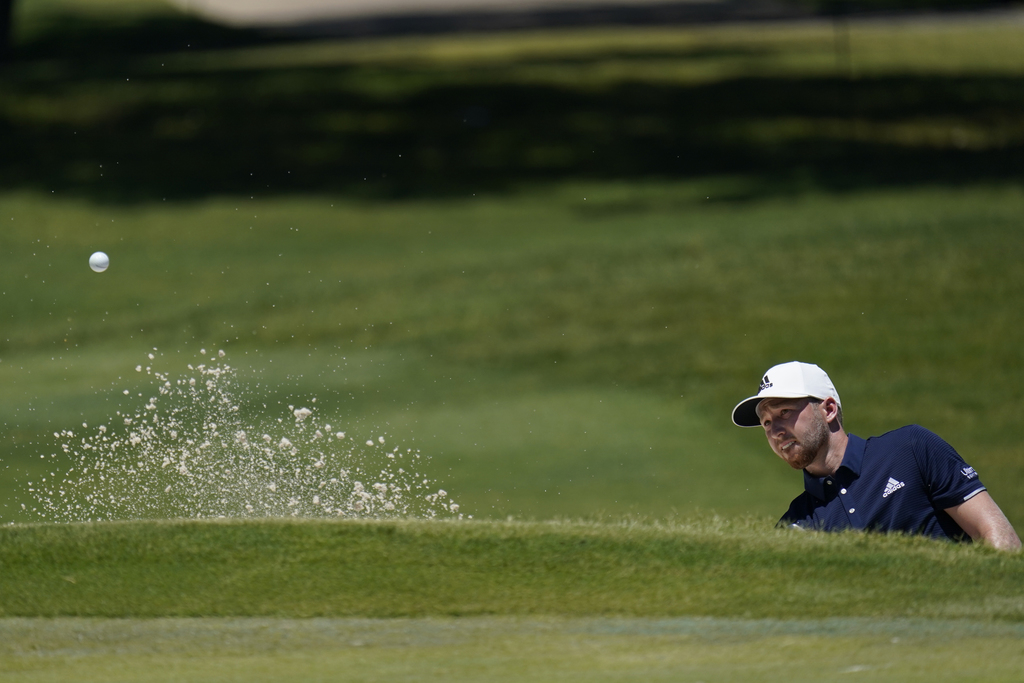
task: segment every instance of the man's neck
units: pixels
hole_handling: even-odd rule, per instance
[[[840,429],[830,435],[829,441],[816,458],[805,470],[810,474],[817,477],[831,476],[838,470],[843,460],[848,441],[848,436],[844,430]]]

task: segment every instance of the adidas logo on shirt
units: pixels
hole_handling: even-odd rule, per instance
[[[885,489],[883,493],[883,498],[886,498],[893,493],[898,490],[904,487],[906,483],[898,481],[894,478],[890,477],[886,485]]]

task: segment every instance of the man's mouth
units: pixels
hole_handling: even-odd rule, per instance
[[[782,444],[781,449],[783,452],[787,452],[794,446],[798,443],[796,439],[787,441]]]

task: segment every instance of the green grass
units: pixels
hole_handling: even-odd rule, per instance
[[[773,458],[758,433],[732,428],[727,413],[765,367],[784,359],[804,357],[828,367],[844,398],[848,428],[864,436],[916,421],[946,436],[977,469],[1014,521],[1022,520],[1020,450],[1014,435],[1020,394],[1020,327],[1011,309],[1024,284],[1019,266],[1024,197],[1015,187],[873,192],[719,203],[693,196],[714,186],[589,185],[464,201],[365,204],[320,198],[208,202],[120,208],[15,195],[0,202],[15,227],[0,238],[18,265],[1,274],[5,317],[0,373],[8,389],[0,401],[8,431],[7,490],[56,445],[48,434],[86,422],[95,425],[143,400],[120,394],[125,387],[152,395],[133,370],[153,345],[160,349],[156,366],[177,374],[202,345],[222,345],[240,371],[248,412],[274,417],[289,403],[318,395],[320,412],[357,433],[378,430],[433,457],[432,476],[448,487],[472,515],[545,517],[631,511],[659,516],[675,509],[778,514],[799,487],[799,479]],[[114,265],[101,276],[88,271],[84,261],[94,248],[106,248]]]
[[[833,535],[765,530],[763,520],[735,522],[706,518],[688,523],[644,524],[457,522],[174,521],[2,527],[0,611],[5,616],[176,617],[202,616],[329,617],[397,617],[503,615],[674,617],[693,616],[805,619],[812,604],[814,617],[915,617],[1021,621],[1024,616],[1019,587],[1024,574],[1024,558],[991,550],[916,539],[858,534]]]
[[[761,518],[742,521],[705,517],[684,523],[468,522],[177,521],[0,527],[0,679],[7,681],[206,681],[335,680],[341,671],[347,680],[603,680],[841,681],[861,676],[883,681],[1014,681],[1024,660],[1024,607],[1019,588],[1024,572],[1024,556],[919,539],[854,533],[837,535],[766,529]]]
[[[265,618],[122,620],[68,619],[0,619],[0,677],[6,681],[219,681],[334,681],[340,676],[352,681],[727,681],[921,681],[1017,681],[1023,660],[1020,626],[908,619],[832,619],[795,622],[692,618],[664,619],[601,618],[486,617],[482,618],[342,619],[286,620]]]

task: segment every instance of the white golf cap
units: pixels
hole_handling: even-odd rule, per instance
[[[819,399],[834,398],[841,408],[840,397],[828,375],[818,365],[793,361],[774,366],[768,370],[761,381],[758,394],[742,401],[733,408],[732,419],[737,426],[746,427],[760,426],[760,421],[756,413],[756,407],[763,400],[770,398],[800,398],[811,397]]]

